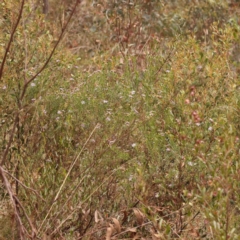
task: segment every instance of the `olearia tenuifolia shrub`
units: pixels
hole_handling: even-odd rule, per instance
[[[234,59],[232,51],[239,40],[239,30],[237,24],[230,23],[221,28],[217,23],[211,25],[204,42],[193,34],[177,36],[167,42],[154,37],[151,41],[151,48],[143,48],[141,55],[120,53],[113,57],[109,52],[89,60],[81,59],[64,49],[58,49],[45,70],[27,88],[18,122],[17,130],[5,165],[6,171],[13,176],[9,178],[23,207],[20,211],[25,227],[31,229],[25,216],[29,216],[39,238],[67,239],[140,238],[166,239],[183,238],[194,239],[206,236],[211,239],[238,239],[240,234],[238,225],[239,195],[239,81],[236,71],[238,64]],[[41,15],[20,25],[10,53],[0,87],[1,93],[1,144],[5,149],[18,107],[19,94],[25,82],[44,62],[50,53],[57,29],[48,32],[45,16]],[[3,233],[5,238],[15,234],[11,232],[8,226],[12,215],[9,209]],[[10,33],[11,23],[8,17],[9,22],[0,39],[4,39]],[[1,202],[8,200],[8,196],[3,189]]]

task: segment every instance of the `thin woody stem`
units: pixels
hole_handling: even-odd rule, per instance
[[[10,36],[10,38],[7,45],[3,59],[1,64],[0,71],[0,82],[1,80],[3,75],[5,63],[7,58],[7,55],[10,49],[11,45],[13,41],[13,36],[14,38],[15,33],[20,22],[21,16],[22,18],[23,9],[25,1],[26,0],[22,0],[21,6],[20,9],[16,23]]]

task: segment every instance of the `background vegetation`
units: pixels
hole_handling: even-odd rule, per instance
[[[3,0],[0,4],[0,141],[1,153],[0,174],[2,179],[0,193],[0,239],[85,239],[239,239],[240,235],[240,173],[240,83],[239,79],[240,63],[240,30],[239,21],[240,3],[236,0],[193,0],[142,0],[63,1],[50,0],[47,10],[41,1],[30,1]]]

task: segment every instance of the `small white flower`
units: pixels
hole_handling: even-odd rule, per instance
[[[126,126],[130,126],[130,122],[127,121],[127,123],[126,121],[124,125]]]
[[[85,101],[81,101],[81,103],[83,106],[86,102]]]
[[[200,123],[196,123],[196,126],[200,126],[202,124]]]
[[[112,118],[108,117],[107,116],[106,121],[111,121],[111,119]]]
[[[133,91],[131,91],[131,94],[134,95],[136,93],[133,89]]]
[[[2,88],[3,90],[7,89],[7,86],[5,84]]]
[[[109,102],[107,100],[103,100],[104,105],[105,104]]]
[[[213,129],[214,128],[210,126],[208,129],[208,131],[212,131]]]
[[[133,175],[130,175],[129,177],[129,181],[132,181],[133,177]]]
[[[190,161],[188,163],[189,166],[195,166],[197,164]]]
[[[113,145],[116,141],[116,139],[112,139],[114,140],[109,140],[109,145]]]
[[[131,146],[134,148],[135,148],[137,144],[135,143],[134,142]]]
[[[112,109],[108,108],[110,109],[107,109],[107,114],[111,115],[112,113]]]
[[[169,148],[167,148],[166,151],[169,152],[172,150]]]
[[[154,116],[154,112],[152,111],[150,111],[149,115],[150,117]]]
[[[62,113],[63,112],[59,110],[58,109],[57,114],[61,115]]]
[[[200,70],[204,67],[202,65],[198,65],[197,68],[199,70]]]
[[[36,85],[33,81],[30,85],[33,87],[37,86]]]

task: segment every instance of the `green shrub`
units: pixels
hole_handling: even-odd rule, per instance
[[[26,87],[25,83],[47,62],[57,38],[58,26],[56,22],[51,26],[52,18],[65,10],[61,4],[55,14],[45,17],[37,7],[33,14],[30,3],[24,4],[23,15],[14,37],[6,62],[0,84],[0,113],[1,151],[3,158],[10,142],[10,147],[5,160],[1,164],[10,187],[4,181],[1,193],[1,238],[22,237],[16,224],[16,236],[12,236],[8,226],[15,221],[17,211],[24,227],[35,238],[48,239],[135,239],[140,238],[163,239],[238,239],[240,234],[239,223],[239,116],[239,80],[238,75],[239,63],[235,50],[238,46],[239,36],[239,27],[234,14],[227,16],[232,8],[224,1],[145,1],[140,2],[100,1],[91,8],[86,1],[82,7],[88,11],[85,17],[86,31],[76,36],[74,32],[66,33],[63,43],[41,73]],[[2,4],[0,24],[3,29],[0,33],[0,45],[5,46],[16,21],[16,13],[10,11],[17,3],[13,0]],[[90,60],[89,53],[74,54],[65,47],[72,37],[82,36],[87,45],[86,50],[95,51]],[[127,26],[130,20],[143,29],[141,38],[134,30],[127,42],[120,41],[130,30]],[[114,28],[116,19],[121,19],[121,35],[116,43],[105,39],[119,30]],[[98,38],[105,46],[94,46],[86,40],[86,32],[94,39],[99,32]],[[11,190],[17,198],[11,202]],[[0,53],[3,60],[4,48]],[[74,17],[73,26],[78,22]],[[30,238],[25,232],[24,239]],[[10,134],[15,125],[15,133]],[[150,33],[152,39],[146,40]],[[13,210],[8,204],[12,202]],[[133,43],[135,50],[130,49]]]

